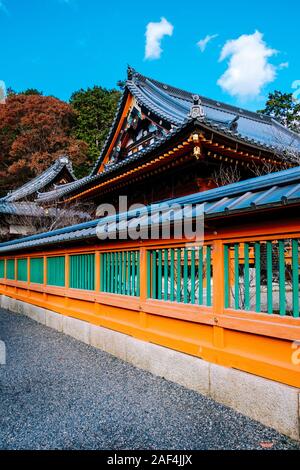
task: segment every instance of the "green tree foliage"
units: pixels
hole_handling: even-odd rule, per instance
[[[272,116],[277,119],[286,127],[296,132],[300,133],[300,103],[295,100],[292,93],[283,93],[277,90],[269,94],[266,104],[264,109],[259,111],[259,113]]]
[[[75,126],[74,135],[77,139],[84,141],[88,144],[88,158],[83,169],[83,173],[95,162],[99,155],[101,149],[109,130],[116,111],[117,103],[120,97],[120,93],[117,89],[108,90],[98,86],[84,90],[82,89],[73,93],[70,99],[70,103],[77,114],[77,121]]]

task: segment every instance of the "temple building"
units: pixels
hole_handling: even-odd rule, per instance
[[[13,218],[23,212],[26,199],[26,211],[32,211],[34,217],[39,217],[59,204],[91,204],[95,207],[101,203],[111,203],[117,207],[119,195],[128,195],[128,204],[137,203],[150,204],[157,201],[184,196],[216,187],[294,166],[291,156],[300,154],[300,136],[286,128],[273,118],[212,100],[174,87],[144,76],[129,67],[127,77],[113,123],[100,155],[89,175],[80,179],[75,178],[68,157],[62,157],[38,177],[0,199],[0,214],[9,223],[2,223],[3,230],[12,235],[29,234],[29,229],[16,227]]]
[[[291,166],[286,160],[284,152],[298,153],[300,149],[300,137],[283,126],[276,120],[270,117],[228,105],[179,89],[144,76],[129,67],[128,75],[113,123],[100,155],[90,174],[86,177],[38,194],[36,202],[50,205],[55,201],[91,200],[96,204],[104,202],[115,203],[121,193],[127,195],[130,203],[136,202],[148,204],[159,200],[186,195],[220,186],[215,180],[222,166],[222,171],[232,170],[237,171],[242,180],[265,173],[267,169],[275,171]]]
[[[35,178],[15,190],[10,191],[6,196],[0,198],[0,238],[2,241],[17,237],[31,234],[41,230],[43,222],[45,226],[58,217],[58,208],[53,207],[45,208],[36,202],[41,192],[53,190],[63,184],[63,188],[76,181],[71,162],[67,156],[61,156],[47,169]],[[49,222],[44,222],[46,218]]]

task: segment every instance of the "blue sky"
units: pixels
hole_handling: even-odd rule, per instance
[[[254,0],[246,4],[240,1],[177,1],[148,1],[52,0],[0,0],[0,80],[4,80],[6,85],[18,90],[33,87],[66,100],[74,90],[95,85],[114,87],[117,81],[125,77],[127,62],[142,73],[182,88],[216,99],[254,109],[261,107],[268,92],[275,89],[292,92],[292,83],[300,78],[299,32],[300,3],[296,1],[274,2]],[[148,42],[145,59],[146,31],[148,23],[158,23],[148,27]],[[209,41],[209,36],[216,36]]]

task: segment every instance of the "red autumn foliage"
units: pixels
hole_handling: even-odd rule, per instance
[[[71,136],[75,121],[75,113],[70,105],[56,98],[38,95],[12,94],[7,97],[6,103],[0,105],[0,189],[2,193],[10,189],[17,187],[46,169],[59,155],[66,154],[70,156],[75,167],[79,167],[85,161],[88,149],[87,144]]]

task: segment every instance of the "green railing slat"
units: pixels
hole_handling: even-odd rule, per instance
[[[81,255],[70,255],[70,286],[71,288],[87,290],[95,290],[95,254],[83,254]]]
[[[173,301],[174,301],[174,290],[175,272],[175,268],[174,264],[175,264],[174,250],[172,247],[170,250],[170,300]]]
[[[179,302],[181,301],[181,250],[179,247],[176,251],[177,257],[177,272],[176,297],[176,301]]]
[[[28,280],[28,266],[27,259],[23,258],[17,260],[17,280],[27,282]]]
[[[212,268],[211,270],[211,261],[212,263],[211,256],[211,246],[207,246],[206,249],[206,269],[207,277],[206,282],[207,282],[206,286],[206,290],[207,306],[211,306],[212,304],[211,279]]]
[[[158,291],[157,296],[158,300],[161,300],[162,298],[162,250],[158,250],[158,280],[157,278],[158,284]]]
[[[245,306],[245,310],[249,311],[250,309],[250,277],[249,256],[249,245],[248,243],[244,243],[244,284],[245,300],[244,298]]]
[[[105,292],[122,295],[136,296],[139,295],[139,252],[135,251],[122,251],[118,252],[102,253],[100,260],[102,273],[101,290]]]
[[[132,296],[136,295],[135,288],[135,277],[136,259],[136,253],[137,252],[133,251],[131,253],[131,296]]]
[[[299,240],[293,238],[292,243],[292,278],[293,300],[293,315],[295,318],[299,318],[300,314],[299,313]]]
[[[114,293],[118,293],[118,253],[116,252],[114,252]]]
[[[151,283],[152,279],[151,272],[151,251],[148,250],[147,253],[147,298],[151,298]]]
[[[0,278],[3,279],[5,275],[5,260],[3,259],[1,260],[0,261]]]
[[[187,248],[185,248],[184,251],[184,269],[183,282],[184,300],[183,298],[184,303],[188,303],[188,255],[189,253]]]
[[[196,249],[192,248],[191,253],[191,303],[194,304],[195,304],[195,250]]]
[[[122,254],[120,251],[118,254],[118,288],[117,292],[118,294],[122,294]]]
[[[122,252],[122,286],[121,291],[124,296],[126,293],[126,265],[125,252]]]
[[[157,254],[155,250],[153,251],[152,252],[152,297],[155,299],[157,299]]]
[[[234,299],[235,309],[238,310],[239,308],[239,244],[237,243],[235,244],[234,245],[234,295]]]
[[[261,247],[260,242],[256,242],[254,250],[255,250],[255,300],[255,309],[257,313],[259,313],[261,309]]]
[[[30,261],[30,282],[33,283],[43,284],[44,280],[44,258],[40,257],[38,258],[31,258]]]
[[[229,308],[230,306],[230,297],[229,270],[229,247],[228,245],[224,245],[224,298],[225,308]]]
[[[141,253],[137,252],[137,282],[136,295],[139,296],[140,296],[140,254]]]
[[[111,254],[111,293],[115,292],[114,291],[114,286],[115,280],[114,273],[115,267],[114,258],[115,254],[113,251]]]
[[[198,285],[199,294],[198,292],[199,297],[198,301],[199,305],[203,305],[203,247],[200,247],[199,250],[198,270],[198,280],[199,286]]]
[[[273,285],[273,271],[272,250],[272,242],[268,241],[267,242],[267,297],[268,313],[271,314],[273,313],[273,295],[272,291]]]
[[[285,251],[284,242],[283,240],[279,240],[278,244],[279,252],[279,298],[280,314],[281,316],[285,316],[286,312],[285,291]]]
[[[125,255],[126,263],[126,291],[125,289],[126,295],[130,295],[130,290],[129,292],[130,284],[130,257],[129,259],[130,253],[128,252],[127,251]]]
[[[164,252],[164,300],[167,301],[168,299],[168,249],[165,249]]]
[[[16,273],[15,272],[15,260],[13,259],[8,259],[6,262],[6,275],[7,279],[11,280],[15,280]]]
[[[107,253],[104,253],[103,256],[103,265],[104,269],[103,276],[103,288],[104,292],[107,292]]]
[[[110,292],[111,290],[111,253],[107,253],[107,292]]]

